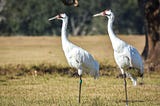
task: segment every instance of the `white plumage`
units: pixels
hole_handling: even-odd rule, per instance
[[[82,72],[85,71],[90,72],[90,74],[96,78],[99,76],[99,65],[97,61],[95,60],[94,59],[87,51],[77,46],[69,41],[67,36],[66,32],[68,21],[68,16],[64,13],[62,14],[61,14],[49,19],[50,20],[57,19],[61,19],[63,21],[62,26],[61,33],[62,47],[68,63],[70,66],[76,68],[78,71],[79,77],[80,75],[80,80],[79,101],[80,103],[80,96],[81,90],[82,78],[81,80]]]
[[[126,105],[128,105],[127,95],[126,80],[126,76],[130,77],[133,83],[133,85],[136,85],[136,81],[137,81],[136,77],[139,76],[141,76],[142,78],[144,70],[143,69],[143,62],[141,57],[137,50],[132,46],[123,41],[117,37],[114,33],[112,29],[112,25],[114,20],[114,14],[110,11],[112,10],[106,10],[102,12],[94,15],[94,17],[99,16],[107,16],[108,18],[108,32],[112,45],[114,52],[114,56],[115,60],[121,71],[121,72],[123,75],[125,83],[126,100]]]

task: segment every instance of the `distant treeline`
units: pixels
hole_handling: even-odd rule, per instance
[[[79,5],[80,5],[77,9],[73,6],[66,6],[59,0],[6,0],[2,0],[0,1],[4,3],[3,4],[0,8],[0,36],[21,35],[60,35],[61,23],[61,21],[55,21],[49,22],[48,19],[49,18],[56,15],[60,13],[64,13],[65,12],[70,18],[69,17],[68,33],[72,35],[85,35],[90,34],[88,35],[101,34],[105,34],[107,33],[106,26],[107,22],[105,18],[104,17],[94,18],[91,16],[94,14],[102,11],[106,9],[112,9],[115,15],[114,30],[116,33],[127,34],[143,34],[144,32],[144,24],[143,15],[142,15],[138,6],[137,0],[80,0]]]

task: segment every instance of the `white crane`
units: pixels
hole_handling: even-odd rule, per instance
[[[99,76],[99,65],[97,61],[95,60],[94,59],[87,51],[77,46],[69,41],[67,36],[66,32],[68,21],[68,16],[64,13],[62,14],[61,14],[49,19],[49,20],[58,19],[62,20],[63,23],[62,24],[61,34],[62,46],[63,50],[69,65],[72,67],[76,68],[78,70],[79,78],[80,76],[79,92],[79,104],[80,102],[81,91],[82,77],[81,79],[82,75],[82,72],[85,71],[90,72],[90,74],[96,78]]]
[[[126,106],[128,106],[127,88],[126,76],[131,78],[130,79],[132,80],[134,87],[136,84],[137,80],[136,76],[137,78],[138,76],[143,78],[144,69],[142,59],[140,55],[136,49],[132,46],[123,41],[117,37],[114,33],[112,29],[112,25],[114,21],[114,15],[111,10],[106,10],[104,11],[94,15],[94,17],[99,16],[104,16],[108,17],[108,32],[112,45],[114,52],[114,57],[116,62],[120,69],[122,74],[123,74],[125,90],[126,100]]]

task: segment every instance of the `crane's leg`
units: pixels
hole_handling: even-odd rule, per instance
[[[82,75],[80,75],[80,79],[79,88],[79,104],[81,101],[81,91],[82,79]]]
[[[128,106],[128,102],[127,89],[127,85],[126,78],[126,74],[124,72],[123,76],[124,80],[125,92],[126,102],[126,106]]]
[[[143,78],[143,74],[140,75],[141,79],[140,85],[143,85],[144,83]]]

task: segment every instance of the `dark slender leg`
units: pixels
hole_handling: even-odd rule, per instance
[[[127,85],[126,78],[126,74],[123,74],[124,82],[125,90],[126,102],[126,106],[128,106],[128,102],[127,89]]]
[[[81,89],[82,81],[82,77],[81,79],[82,76],[80,74],[80,79],[79,92],[79,104],[81,101]]]

